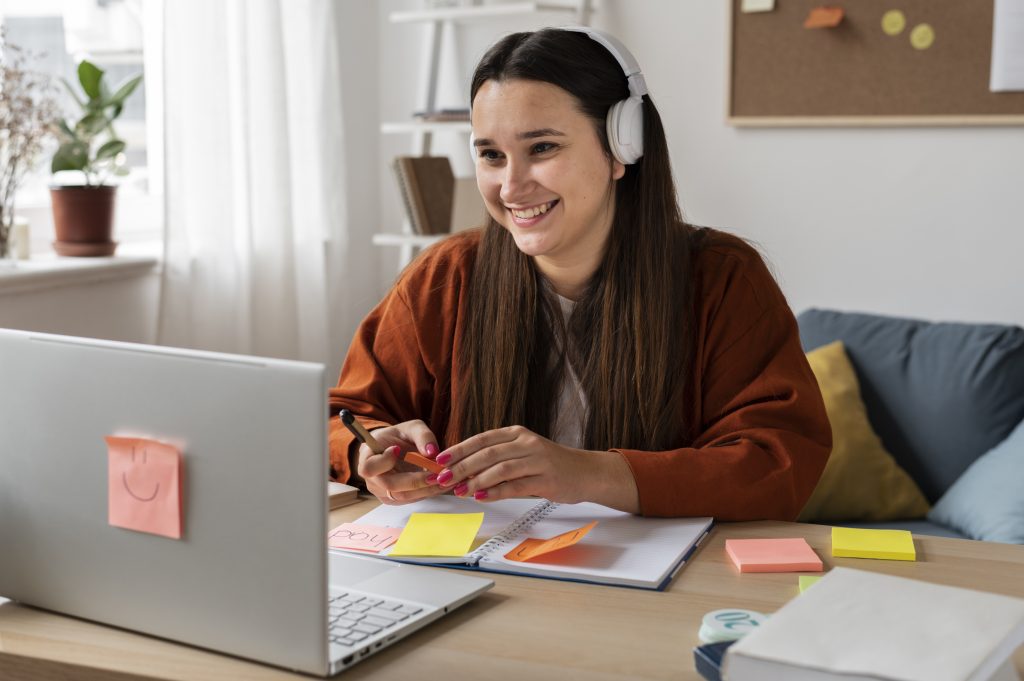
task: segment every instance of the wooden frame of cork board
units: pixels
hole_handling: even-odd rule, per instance
[[[727,110],[730,126],[1024,125],[1024,92],[991,92],[989,88],[993,11],[993,0],[830,0],[829,5],[842,7],[846,14],[837,28],[805,29],[802,24],[812,8],[822,6],[820,0],[776,0],[773,11],[744,13],[740,9],[742,0],[731,0],[729,81]],[[915,49],[909,40],[913,28],[924,22],[934,28],[935,42],[927,49]],[[882,16],[891,9],[902,10],[907,26],[893,37],[882,30]]]

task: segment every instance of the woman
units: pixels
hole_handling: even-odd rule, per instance
[[[613,38],[590,30],[547,29],[507,36],[492,47],[475,70],[471,91],[473,140],[478,186],[490,216],[485,228],[451,236],[415,261],[359,328],[331,399],[332,414],[349,408],[387,449],[382,455],[356,443],[337,418],[330,421],[331,463],[339,479],[354,472],[383,503],[407,503],[448,491],[485,502],[527,494],[567,503],[590,501],[634,513],[656,516],[713,516],[722,520],[795,519],[816,485],[831,448],[831,432],[817,385],[801,350],[796,323],[786,301],[757,253],[738,238],[684,224],[678,207],[663,127],[633,59]],[[404,450],[419,450],[446,467],[438,476],[412,467],[396,458]]]

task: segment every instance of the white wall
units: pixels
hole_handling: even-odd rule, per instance
[[[728,2],[665,0],[597,0],[593,25],[615,32],[637,56],[666,127],[684,214],[695,223],[728,229],[761,244],[795,310],[816,306],[948,320],[1024,323],[1024,128],[965,128],[736,129],[725,125]],[[416,30],[412,25],[389,25],[384,19],[390,9],[417,6],[414,0],[381,1],[381,114],[398,120],[415,106],[416,73],[405,59],[419,57]],[[399,215],[390,176],[381,172],[381,212],[383,224]],[[393,140],[381,140],[382,160],[402,151]],[[489,29],[495,36],[512,29],[493,25]],[[469,62],[462,77],[467,81],[473,64]]]

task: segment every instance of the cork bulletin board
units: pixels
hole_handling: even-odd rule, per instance
[[[993,12],[993,0],[835,0],[825,3],[808,0],[775,0],[773,11],[745,13],[740,10],[742,0],[732,0],[730,35],[730,82],[728,90],[728,123],[738,126],[882,125],[1024,125],[1024,92],[993,92],[989,90]],[[836,27],[808,29],[802,26],[812,9],[825,5],[844,8],[843,20]],[[906,26],[896,33],[899,21],[883,27],[883,16],[894,9],[902,13]],[[930,26],[933,39],[926,49],[915,47],[925,28],[913,33],[921,23]]]

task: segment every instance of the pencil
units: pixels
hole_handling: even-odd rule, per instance
[[[339,413],[339,417],[343,423],[361,443],[366,444],[376,454],[382,454],[386,449],[358,422],[350,411],[344,409]],[[407,462],[436,474],[444,470],[444,466],[416,452],[401,452],[399,459]]]

